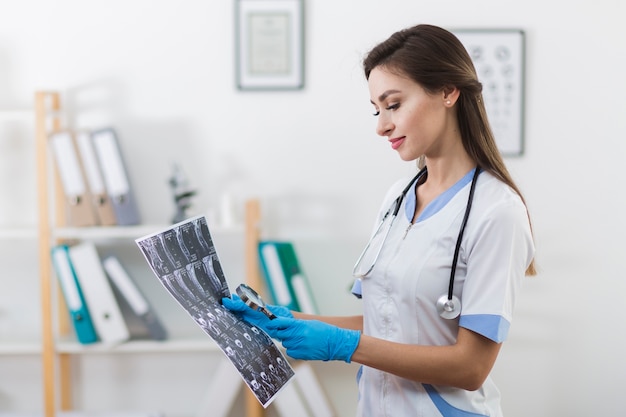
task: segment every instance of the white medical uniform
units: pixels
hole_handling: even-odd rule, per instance
[[[509,187],[486,172],[481,172],[477,181],[472,207],[462,241],[454,284],[454,294],[461,300],[462,308],[460,318],[448,320],[439,317],[435,303],[442,294],[447,294],[455,246],[466,208],[473,170],[454,186],[429,204],[415,224],[410,224],[415,208],[415,188],[409,190],[373,270],[362,282],[362,298],[364,305],[364,334],[398,343],[422,345],[451,345],[456,342],[459,325],[497,342],[505,341],[511,321],[515,297],[530,262],[534,255],[534,247],[526,209],[519,196]],[[490,377],[476,392],[445,386],[435,386],[413,381],[364,366],[359,371],[359,399],[357,417],[502,416],[499,392]],[[392,187],[382,206],[379,221],[408,182],[403,180]]]

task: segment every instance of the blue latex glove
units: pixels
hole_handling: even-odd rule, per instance
[[[359,343],[361,332],[357,330],[346,329],[337,327],[317,320],[301,320],[281,317],[270,321],[267,326],[274,337],[280,340],[285,348],[288,355],[296,359],[329,361],[330,360],[342,360],[350,364],[351,358]]]
[[[223,306],[243,319],[247,322],[261,329],[273,337],[271,330],[267,329],[266,324],[274,320],[270,320],[263,312],[252,309],[243,302],[237,294],[232,294],[232,298],[222,298],[222,302]],[[289,309],[283,306],[267,305],[264,307],[271,311],[277,318],[281,317],[288,318],[293,318],[293,315]]]

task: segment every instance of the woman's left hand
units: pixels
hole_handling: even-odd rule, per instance
[[[353,354],[359,343],[361,332],[357,330],[346,329],[338,327],[316,320],[303,320],[280,317],[271,321],[266,325],[272,336],[280,340],[285,348],[288,355],[296,359],[329,361],[330,360],[342,360],[349,363]]]

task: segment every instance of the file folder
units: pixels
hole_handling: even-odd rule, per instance
[[[60,245],[52,248],[52,261],[70,316],[71,321],[77,337],[78,341],[83,344],[89,344],[97,341],[98,337],[91,318],[82,292],[69,256],[68,246],[64,245]]]
[[[116,219],[118,225],[135,225],[140,223],[140,218],[135,198],[129,178],[127,174],[126,166],[122,157],[116,133],[112,128],[106,128],[92,132],[92,139],[100,167],[102,171],[107,192],[112,204]]]
[[[96,330],[102,342],[110,344],[120,343],[129,339],[130,334],[110,284],[103,268],[101,260],[94,244],[90,242],[85,242],[70,247],[69,252],[79,283],[85,297]]]
[[[73,133],[70,131],[59,131],[50,135],[49,140],[56,164],[55,165],[60,178],[65,197],[66,221],[69,226],[91,226],[96,224],[95,214],[91,203],[82,163],[78,153]]]
[[[284,306],[292,310],[298,311],[309,314],[317,314],[317,308],[307,278],[303,273],[299,265],[294,247],[291,242],[271,241],[260,241],[259,246],[260,264],[261,264],[264,276],[273,300],[276,304]]]
[[[108,256],[103,261],[104,268],[110,280],[121,295],[130,307],[135,316],[139,318],[146,329],[150,338],[156,340],[164,340],[168,337],[165,329],[158,317],[146,298],[142,293],[119,261],[117,257],[113,256]]]
[[[95,151],[90,132],[85,130],[76,132],[75,136],[78,149],[83,165],[85,174],[89,189],[93,209],[95,210],[96,218],[97,223],[104,226],[115,225],[116,221],[115,215],[111,201],[107,193],[103,177]]]

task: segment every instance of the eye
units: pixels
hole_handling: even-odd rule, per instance
[[[395,103],[393,104],[388,105],[390,106],[385,107],[385,110],[392,111],[396,110],[400,107],[400,103]],[[373,116],[379,116],[380,114],[380,110],[376,109],[375,113],[373,113]]]

